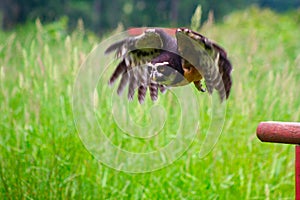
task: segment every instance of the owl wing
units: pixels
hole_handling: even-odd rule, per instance
[[[136,89],[138,88],[138,99],[141,104],[143,102],[146,94],[147,88],[149,88],[151,98],[154,102],[157,98],[158,94],[158,88],[161,92],[165,91],[166,87],[157,83],[150,79],[150,73],[148,69],[148,64],[156,57],[160,55],[164,42],[161,36],[161,31],[156,29],[147,29],[145,32],[138,36],[129,37],[121,41],[115,43],[108,47],[105,52],[107,54],[112,52],[116,52],[116,57],[121,59],[121,61],[118,65],[113,73],[110,78],[109,83],[111,86],[120,76],[121,78],[117,91],[120,95],[128,83],[128,99],[132,100]]]
[[[176,34],[178,49],[179,54],[193,66],[194,66],[205,80],[207,90],[210,94],[213,92],[213,88],[217,90],[220,96],[221,101],[228,97],[229,95],[232,83],[231,75],[232,67],[230,62],[227,58],[226,52],[218,45],[208,39],[204,36],[200,34],[185,28],[177,29]]]

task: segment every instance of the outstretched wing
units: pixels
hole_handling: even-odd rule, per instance
[[[138,89],[138,98],[140,102],[143,102],[146,94],[147,89],[149,86],[150,95],[152,100],[157,100],[158,90],[159,88],[161,92],[164,92],[165,88],[164,86],[158,84],[152,80],[150,80],[150,76],[148,68],[148,64],[156,57],[160,55],[164,42],[161,36],[161,31],[157,29],[147,29],[144,33],[138,36],[133,37],[129,37],[121,41],[115,43],[108,47],[105,53],[116,52],[116,57],[121,59],[121,61],[116,68],[111,77],[108,84],[113,84],[121,75],[121,80],[119,84],[117,91],[120,95],[129,82],[128,91],[128,98],[132,100],[137,87]]]
[[[230,62],[227,58],[226,52],[221,47],[200,34],[185,28],[177,29],[176,34],[179,54],[192,65],[196,67],[200,74],[204,77],[207,89],[209,93],[213,93],[213,89],[217,90],[220,96],[221,100],[228,98],[230,91],[232,83],[231,75],[232,67]]]

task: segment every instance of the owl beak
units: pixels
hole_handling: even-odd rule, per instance
[[[150,79],[154,81],[156,81],[157,77],[157,71],[155,67],[153,66],[148,66],[148,72],[150,75]]]

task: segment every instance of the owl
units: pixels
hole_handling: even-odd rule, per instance
[[[228,58],[225,50],[217,44],[206,37],[196,32],[186,28],[178,28],[175,32],[175,36],[173,36],[161,28],[147,28],[140,35],[130,36],[113,44],[106,49],[105,54],[115,52],[116,56],[120,60],[109,80],[110,85],[114,84],[116,80],[120,77],[120,82],[116,93],[121,94],[128,84],[128,99],[132,100],[136,91],[139,102],[143,104],[148,88],[150,96],[153,101],[157,100],[159,91],[163,93],[170,87],[177,87],[186,85],[190,83],[194,84],[198,91],[204,92],[206,91],[211,95],[215,89],[218,93],[221,101],[226,100],[229,96],[232,84],[231,71],[232,73],[232,65]]]

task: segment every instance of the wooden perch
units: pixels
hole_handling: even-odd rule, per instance
[[[288,122],[262,122],[258,125],[257,130],[257,137],[263,142],[283,143],[292,144],[300,144],[300,123]]]

